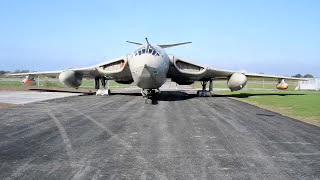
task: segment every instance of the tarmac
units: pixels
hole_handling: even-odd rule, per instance
[[[59,92],[48,92],[28,91],[0,91],[0,103],[22,104],[33,103],[33,102],[42,101],[53,99],[62,98],[72,96],[76,96],[83,95],[83,93],[79,93]]]
[[[222,96],[196,98],[194,94],[177,91],[163,91],[159,99],[146,105],[139,92],[119,91],[110,96],[101,96],[89,95],[68,97],[25,104],[21,106],[0,110],[0,179],[320,179],[320,128],[291,118]]]

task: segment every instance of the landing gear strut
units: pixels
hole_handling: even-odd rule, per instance
[[[141,92],[142,95],[145,100],[146,105],[148,100],[148,99],[155,100],[153,99],[158,99],[159,96],[161,92],[159,89],[142,89]]]
[[[104,77],[98,78],[100,77],[96,78],[95,79],[95,89],[97,89],[96,95],[109,95],[111,93],[109,89],[106,89],[106,83],[108,80]],[[101,82],[102,87],[100,90],[100,84],[99,79]]]
[[[206,90],[206,86],[208,82],[208,81],[203,81],[201,82],[202,88],[202,90],[197,91],[198,98],[199,97],[209,97],[213,96],[211,94],[211,92],[213,88],[213,83],[211,79],[210,78],[209,83],[209,91]]]

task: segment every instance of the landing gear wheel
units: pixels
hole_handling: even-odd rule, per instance
[[[104,77],[98,77],[96,78],[95,79],[95,89],[97,89],[96,94],[96,95],[100,95],[102,96],[106,95],[109,96],[111,92],[110,93],[110,89],[106,89],[106,81],[109,81]],[[100,88],[100,84],[99,81],[101,81],[102,88]]]
[[[212,96],[210,91],[206,91],[201,90],[197,91],[197,96],[200,97],[211,97]]]
[[[211,92],[213,88],[212,80],[211,79],[209,80],[205,80],[201,82],[202,88],[202,90],[197,91],[197,96],[200,97],[209,97],[213,96],[211,94]],[[206,90],[206,86],[208,81],[210,82],[209,85],[209,91]]]
[[[202,91],[198,90],[197,92],[197,96],[200,97],[202,96]]]
[[[145,100],[145,104],[147,104],[149,99],[152,101],[153,104],[159,97],[160,95],[160,90],[158,89],[143,89],[142,91],[141,89],[141,93],[142,95]]]
[[[96,95],[101,95],[102,96],[106,95],[109,96],[111,92],[109,89],[99,89],[98,91],[97,89]]]

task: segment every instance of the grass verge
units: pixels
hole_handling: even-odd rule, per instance
[[[278,91],[280,90],[272,91],[255,91],[252,90],[248,91],[242,91],[232,92],[228,91],[214,92],[215,94],[219,94],[252,104],[269,110],[277,112],[281,114],[301,120],[316,125],[320,126],[320,92],[310,91]]]

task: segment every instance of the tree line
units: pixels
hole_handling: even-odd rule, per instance
[[[26,73],[31,71],[28,70],[17,70],[10,72],[12,71],[8,71],[0,70],[0,76],[1,76],[8,73]]]
[[[297,74],[291,77],[302,78],[313,78],[313,75],[309,74],[307,74],[303,76],[301,74]]]

